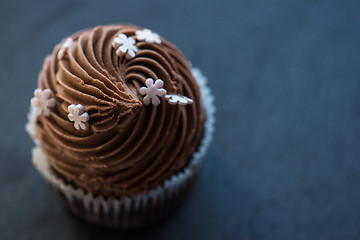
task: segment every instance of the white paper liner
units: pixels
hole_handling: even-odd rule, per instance
[[[87,193],[81,189],[74,189],[74,187],[65,183],[53,173],[52,173],[46,157],[37,145],[32,151],[32,158],[34,164],[45,180],[49,182],[56,192],[60,193],[67,204],[74,213],[90,222],[108,227],[131,228],[151,224],[152,222],[160,219],[162,214],[158,211],[165,213],[166,210],[164,206],[169,206],[172,200],[187,191],[197,174],[202,162],[202,160],[208,148],[212,138],[212,134],[214,130],[215,116],[214,116],[216,109],[214,105],[214,98],[211,93],[211,89],[207,86],[207,79],[198,68],[192,68],[192,73],[198,84],[200,89],[203,108],[206,118],[204,124],[204,131],[203,136],[197,151],[193,155],[188,165],[181,171],[174,175],[159,186],[146,194],[133,195],[119,199],[111,198],[105,199],[100,196],[95,196],[91,193]],[[27,128],[31,127],[29,122]],[[30,122],[33,118],[29,117]]]

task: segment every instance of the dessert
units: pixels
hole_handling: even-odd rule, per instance
[[[39,143],[33,152],[33,161],[43,175],[62,196],[74,213],[98,224],[119,227],[137,226],[151,223],[153,216],[164,203],[170,203],[189,188],[195,175],[198,164],[192,165],[196,154],[198,163],[204,154],[211,137],[213,118],[212,96],[207,90],[207,106],[202,103],[204,99],[201,88],[208,90],[203,81],[194,79],[193,72],[184,56],[171,44],[157,34],[150,30],[131,25],[120,24],[116,25],[101,26],[81,31],[63,40],[45,60],[38,79],[38,86],[30,103],[35,110],[33,139]],[[130,221],[121,215],[127,210],[115,210],[127,201],[129,219],[136,215],[136,219]],[[156,191],[164,191],[163,196],[161,200]],[[152,213],[146,214],[150,208]]]

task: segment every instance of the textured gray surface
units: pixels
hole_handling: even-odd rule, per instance
[[[0,239],[101,239],[128,239],[137,237],[151,239],[360,239],[360,161],[360,18],[358,1],[288,1],[284,0],[264,1],[109,1],[105,4],[95,1],[24,1],[2,1],[0,12],[0,107],[1,111],[0,126]],[[30,152],[32,144],[24,130],[29,103],[43,59],[62,38],[82,28],[114,22],[127,22],[149,27],[177,45],[191,61],[207,75],[216,98],[218,122],[214,140],[195,188],[188,201],[175,216],[158,226],[134,232],[122,232],[95,228],[75,218],[64,209],[30,163]]]

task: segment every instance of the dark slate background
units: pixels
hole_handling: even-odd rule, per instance
[[[265,1],[256,0],[218,1],[119,1],[50,1],[2,0],[0,10],[0,134],[0,239],[130,239],[138,237],[144,239],[324,239],[360,239],[360,94],[360,1],[318,0],[296,1],[281,0]],[[188,201],[177,214],[158,226],[133,232],[105,230],[87,224],[74,217],[61,206],[53,193],[31,164],[31,142],[24,130],[27,112],[43,59],[62,38],[80,29],[97,25],[118,22],[127,22],[151,28],[178,46],[191,61],[207,75],[215,96],[218,109],[215,137],[196,186]]]

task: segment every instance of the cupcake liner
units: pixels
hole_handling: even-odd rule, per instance
[[[202,100],[203,109],[206,117],[204,124],[204,133],[197,150],[193,155],[188,165],[181,171],[174,175],[156,188],[150,191],[146,194],[141,194],[124,197],[120,199],[110,198],[104,198],[101,196],[95,196],[91,193],[86,192],[82,189],[75,188],[71,185],[67,184],[53,173],[46,157],[38,146],[35,146],[32,151],[32,155],[33,163],[44,178],[61,197],[73,213],[92,223],[108,227],[125,228],[132,228],[151,224],[160,220],[177,208],[184,198],[191,187],[199,170],[204,156],[211,141],[214,128],[215,118],[214,116],[216,109],[214,105],[214,98],[209,87],[207,87],[207,79],[198,68],[192,68],[192,73],[198,84],[200,89]],[[26,128],[30,130],[34,118],[30,115],[35,113],[31,110],[28,117],[29,121]],[[32,131],[28,132],[33,135]]]

